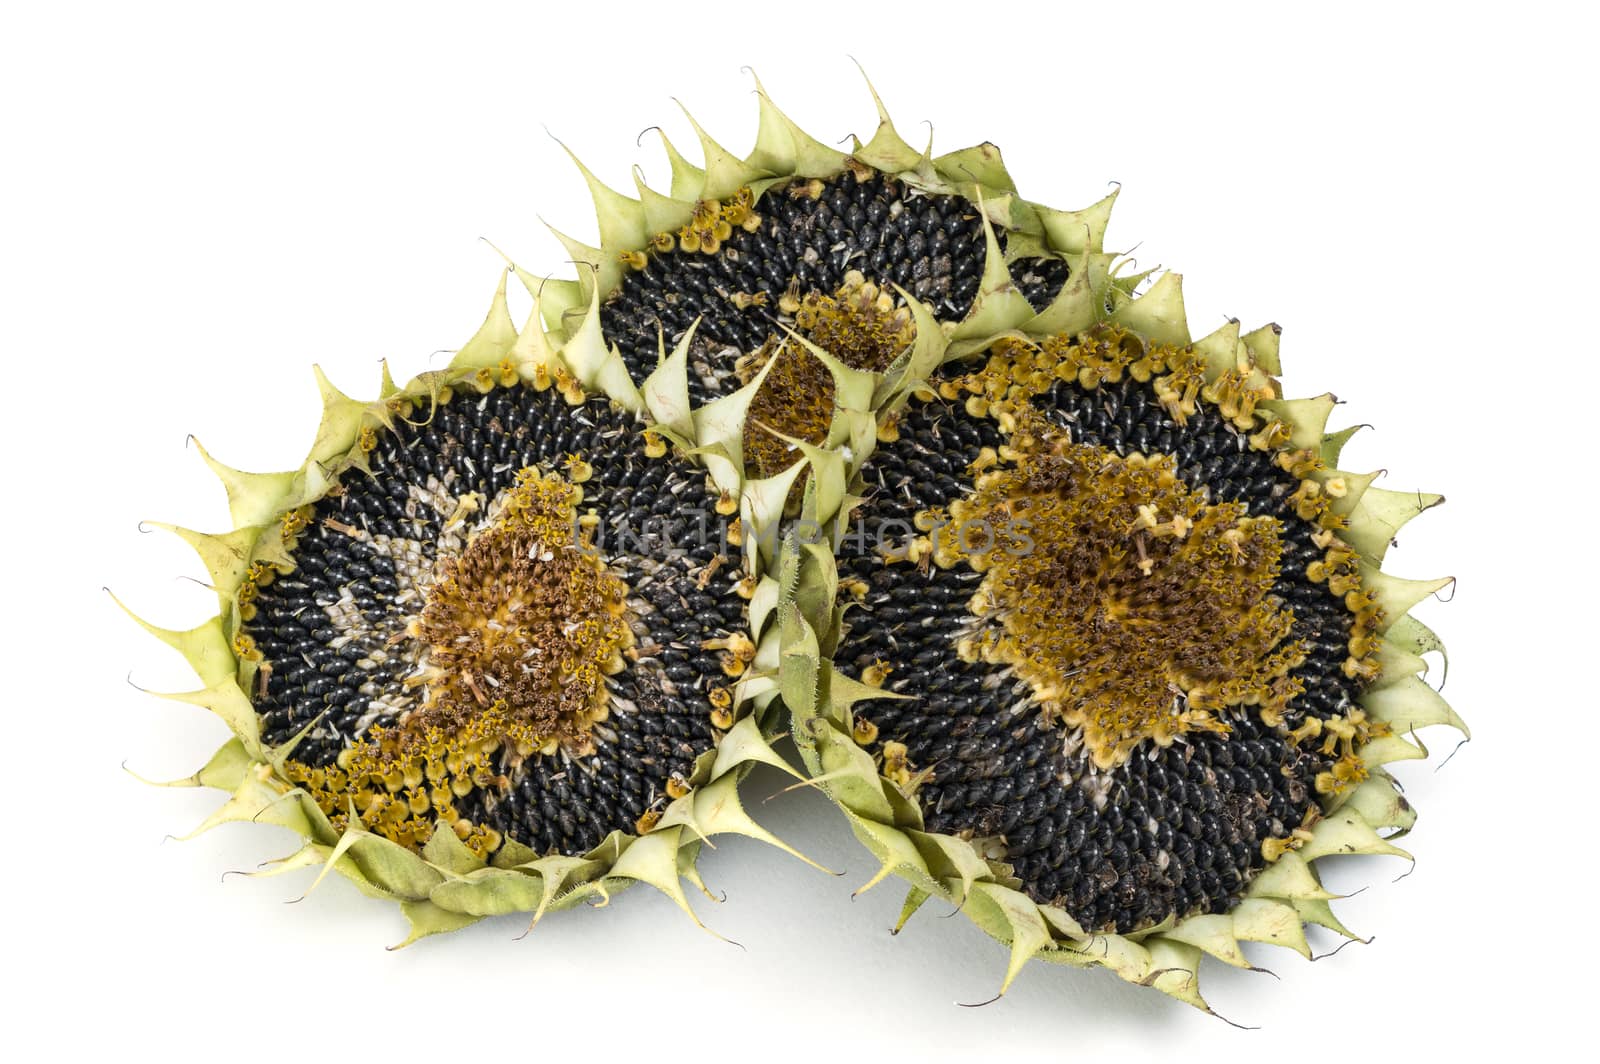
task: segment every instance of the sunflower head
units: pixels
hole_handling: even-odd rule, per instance
[[[737,428],[696,430],[696,411],[646,401],[618,369],[595,324],[558,343],[534,321],[519,334],[506,315],[504,275],[485,324],[446,370],[398,387],[386,374],[377,401],[353,401],[323,381],[324,418],[308,462],[287,474],[245,474],[211,462],[227,488],[237,528],[218,537],[178,530],[203,556],[223,606],[217,617],[189,633],[150,629],[185,653],[207,686],[180,696],[223,715],[236,736],[193,781],[233,792],[208,824],[256,818],[297,829],[306,845],[277,870],[316,864],[341,872],[366,891],[400,900],[417,937],[507,910],[540,914],[644,880],[688,910],[681,883],[703,838],[730,831],[771,839],[741,811],[736,783],[754,760],[771,760],[772,696],[744,688],[758,655],[776,658],[775,636],[751,602],[755,589],[775,584],[735,528],[748,479],[723,443]],[[675,389],[670,367],[654,380],[663,393],[685,392],[680,356]],[[748,400],[732,399],[720,415],[736,426]],[[761,516],[750,514],[751,539],[770,538]],[[708,468],[690,455],[702,446],[722,459]]]

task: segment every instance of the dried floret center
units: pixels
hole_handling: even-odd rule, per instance
[[[828,366],[797,341],[781,343],[774,339],[740,363],[739,374],[747,382],[754,379],[768,363],[775,360],[750,406],[744,437],[745,460],[757,477],[773,476],[792,465],[796,456],[785,436],[819,445],[825,442],[834,412],[836,387]],[[915,340],[915,325],[909,309],[890,293],[852,270],[833,295],[811,292],[802,296],[793,288],[780,299],[780,310],[793,316],[795,331],[850,369],[882,372]]]
[[[560,476],[528,469],[499,503],[490,524],[478,533],[459,556],[441,560],[425,606],[411,631],[428,645],[418,678],[426,684],[423,706],[413,715],[420,726],[437,725],[453,733],[496,703],[505,703],[510,738],[537,746],[582,744],[592,724],[606,715],[605,675],[623,668],[622,652],[633,639],[624,615],[627,587],[574,535],[581,490]]]
[[[1282,553],[1281,526],[1275,518],[1251,517],[1236,503],[1213,504],[1179,480],[1170,455],[1119,455],[1044,431],[1042,436],[1020,436],[1014,463],[979,476],[973,494],[950,505],[948,515],[932,515],[934,559],[945,567],[964,563],[986,575],[968,606],[979,620],[957,643],[962,658],[1007,665],[1029,684],[1047,716],[1081,730],[1084,743],[1101,769],[1121,763],[1143,741],[1168,744],[1187,731],[1228,731],[1219,711],[1245,705],[1279,713],[1302,688],[1290,673],[1306,656],[1300,642],[1288,639],[1294,616],[1271,594]]]
[[[351,802],[365,826],[403,845],[422,846],[438,822],[448,823],[476,852],[487,853],[500,845],[499,832],[463,818],[455,803],[481,787],[504,789],[521,762],[537,753],[592,754],[591,728],[609,714],[606,676],[620,671],[633,638],[627,615],[627,586],[578,535],[581,489],[566,478],[531,467],[520,472],[514,485],[488,504],[475,492],[461,497],[445,535],[477,516],[481,521],[460,551],[443,557],[434,566],[423,607],[397,638],[421,646],[416,669],[404,682],[423,691],[420,704],[391,725],[376,724],[332,766],[316,767],[289,761],[287,771],[341,824]]]

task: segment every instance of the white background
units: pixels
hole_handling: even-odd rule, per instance
[[[42,5],[0,23],[1,350],[8,384],[4,536],[5,889],[8,1040],[21,1048],[160,1054],[175,1059],[315,1059],[361,1045],[387,1059],[510,1053],[638,1059],[1039,1059],[1112,1052],[1240,1061],[1308,1052],[1316,1059],[1548,1047],[1580,1026],[1577,985],[1590,983],[1595,582],[1593,56],[1577,5],[1305,5],[1165,11],[1154,5],[880,4],[779,3],[732,6],[585,4],[468,11],[316,5]],[[373,392],[383,356],[407,377],[465,339],[480,321],[500,265],[485,236],[537,273],[564,269],[540,219],[592,238],[583,185],[546,128],[621,188],[636,161],[658,182],[666,168],[645,128],[660,123],[687,149],[694,141],[671,96],[740,152],[755,135],[749,62],[778,101],[822,140],[872,132],[871,103],[847,54],[864,62],[910,141],[952,148],[994,139],[1029,197],[1076,208],[1123,184],[1109,243],[1184,272],[1193,328],[1283,322],[1288,390],[1345,397],[1338,418],[1377,425],[1349,447],[1347,465],[1388,469],[1387,486],[1441,490],[1451,502],[1405,531],[1390,566],[1409,576],[1459,575],[1455,602],[1420,607],[1454,653],[1447,694],[1475,728],[1475,740],[1436,775],[1453,737],[1435,732],[1436,759],[1399,770],[1423,816],[1408,842],[1420,862],[1356,861],[1332,870],[1348,923],[1376,940],[1311,965],[1283,951],[1255,955],[1282,978],[1210,968],[1211,1001],[1247,1033],[1104,975],[1030,966],[1007,997],[982,1009],[1004,972],[1004,950],[931,904],[898,939],[886,934],[901,901],[891,884],[851,901],[871,864],[824,802],[758,774],[748,796],[761,819],[844,877],[732,839],[702,862],[725,903],[699,906],[726,946],[641,888],[602,910],[557,915],[521,942],[512,918],[393,953],[402,919],[334,878],[297,906],[309,878],[226,878],[294,848],[278,829],[234,825],[189,842],[162,841],[200,821],[219,799],[211,792],[146,789],[119,766],[159,779],[187,775],[224,737],[216,720],[134,690],[190,687],[184,667],[117,613],[103,583],[158,624],[196,624],[212,605],[186,547],[135,526],[144,517],[220,531],[227,512],[186,433],[240,468],[285,468],[300,460],[317,418],[311,361],[351,392]]]

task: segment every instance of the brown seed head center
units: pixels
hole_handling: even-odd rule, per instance
[[[507,773],[537,752],[587,751],[590,729],[608,714],[607,674],[620,670],[633,639],[625,612],[626,587],[574,533],[581,490],[562,477],[527,468],[512,489],[490,505],[486,520],[459,554],[439,562],[422,612],[406,632],[426,648],[411,683],[423,686],[423,703],[391,725],[376,725],[326,769],[289,762],[289,777],[305,787],[338,829],[346,827],[352,807],[365,828],[408,847],[422,847],[442,821],[475,852],[485,856],[501,844],[497,831],[461,818],[455,803],[475,790],[509,788]],[[477,511],[463,499],[461,515]]]
[[[782,345],[772,340],[740,367],[745,380],[752,380],[769,361],[776,360],[750,406],[743,451],[755,477],[773,476],[792,465],[798,455],[780,435],[819,445],[825,443],[834,412],[835,383],[826,365],[803,346],[792,340]],[[885,371],[915,338],[915,326],[908,308],[898,304],[893,295],[851,270],[842,286],[832,295],[816,293],[786,295],[781,308],[794,314],[795,331],[850,369]]]
[[[478,532],[459,556],[442,562],[418,623],[418,635],[429,647],[425,661],[430,677],[418,722],[454,730],[501,701],[520,738],[538,745],[580,743],[607,708],[604,676],[622,668],[622,653],[633,641],[624,615],[627,586],[607,570],[602,559],[573,537],[578,490],[562,477],[526,470],[489,525]]]
[[[974,494],[950,505],[948,523],[936,530],[935,558],[942,566],[965,562],[986,575],[970,606],[979,621],[957,646],[963,657],[1010,665],[1029,684],[1048,715],[1082,731],[1089,753],[1102,769],[1121,762],[1144,739],[1165,745],[1190,729],[1227,731],[1217,712],[1232,706],[1283,707],[1299,690],[1289,672],[1305,658],[1302,645],[1288,639],[1294,617],[1271,593],[1283,547],[1276,519],[1248,517],[1239,504],[1212,504],[1178,480],[1171,456],[1127,456],[1046,436],[1021,438],[1016,463],[979,476]]]

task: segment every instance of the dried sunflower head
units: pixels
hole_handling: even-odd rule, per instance
[[[833,449],[850,462],[866,452],[875,434],[893,435],[894,426],[871,416],[887,402],[895,382],[923,377],[940,354],[967,351],[1018,317],[1046,323],[1069,320],[1082,300],[1087,278],[1107,278],[1110,259],[1099,250],[1113,195],[1081,211],[1061,211],[1026,201],[1017,192],[991,143],[937,157],[907,145],[879,105],[880,123],[871,139],[841,153],[806,134],[774,105],[757,83],[761,119],[754,151],[741,160],[697,125],[705,163],[696,168],[663,136],[673,176],[666,195],[638,183],[638,199],[611,190],[579,163],[593,197],[602,242],[595,248],[559,234],[573,259],[596,265],[577,280],[545,281],[547,326],[564,335],[580,310],[598,296],[602,330],[633,382],[642,382],[656,367],[660,334],[687,343],[688,401],[705,404],[754,386],[738,449],[753,478],[771,478],[791,469],[806,446]],[[796,477],[786,498],[789,515],[797,513],[804,479]],[[1131,289],[1132,278],[1109,283]]]
[[[173,697],[212,709],[236,735],[190,782],[232,792],[206,825],[252,819],[291,827],[307,840],[277,871],[319,865],[403,906],[414,938],[503,912],[545,913],[646,881],[689,911],[681,880],[699,883],[693,862],[701,840],[724,831],[775,841],[741,810],[736,783],[754,761],[773,762],[771,697],[747,682],[777,659],[767,620],[777,589],[754,548],[766,526],[746,500],[743,473],[724,436],[749,398],[732,396],[711,412],[670,401],[686,394],[682,344],[641,395],[600,340],[598,303],[572,333],[553,344],[535,317],[519,335],[507,312],[504,275],[485,324],[446,369],[398,387],[386,373],[377,401],[350,400],[322,379],[323,421],[304,466],[281,474],[244,474],[207,459],[226,487],[236,529],[216,537],[173,528],[201,554],[220,599],[219,615],[189,632],[146,628],[185,654],[205,686]],[[721,457],[709,468],[690,459],[693,450]]]
[[[1379,569],[1396,529],[1441,498],[1373,487],[1374,475],[1336,469],[1349,430],[1327,431],[1333,398],[1282,399],[1276,325],[1243,334],[1235,322],[1198,341],[1188,335],[1178,275],[1164,274],[1139,298],[1104,265],[1100,225],[1089,233],[1049,308],[1016,301],[985,316],[985,336],[948,331],[925,379],[906,372],[880,391],[879,431],[849,490],[862,500],[852,524],[837,523],[836,549],[797,550],[787,561],[796,598],[785,606],[784,694],[804,760],[882,864],[874,883],[894,873],[913,883],[901,922],[932,895],[949,899],[1012,950],[1006,986],[1030,957],[1109,969],[1203,1008],[1197,971],[1202,953],[1245,967],[1241,941],[1272,942],[1308,953],[1302,924],[1314,922],[1344,933],[1312,864],[1329,853],[1404,854],[1393,843],[1415,819],[1383,765],[1424,755],[1416,729],[1462,721],[1422,679],[1424,653],[1444,648],[1407,610],[1449,580],[1401,580]]]

